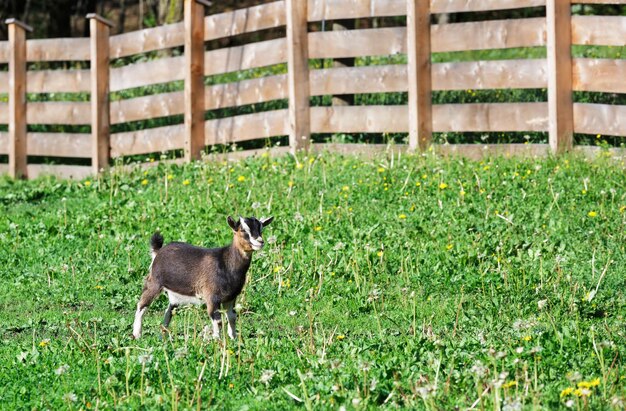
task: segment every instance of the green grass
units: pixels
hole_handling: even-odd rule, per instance
[[[574,409],[622,409],[626,399],[625,343],[626,187],[623,165],[604,156],[592,162],[575,157],[528,160],[496,158],[481,163],[425,156],[380,157],[369,160],[327,154],[311,157],[256,158],[237,163],[201,162],[180,167],[162,164],[146,171],[118,172],[79,182],[42,178],[28,182],[0,179],[0,264],[4,286],[0,298],[0,402],[8,409],[121,409],[156,408],[189,409],[211,405],[226,409],[339,409],[373,409],[380,406],[425,409],[501,409],[559,409],[571,400]],[[155,301],[144,318],[144,337],[137,342],[130,338],[134,309],[150,262],[148,239],[159,228],[167,241],[182,240],[205,246],[224,245],[231,237],[225,218],[229,215],[275,216],[265,233],[267,248],[255,255],[246,288],[240,298],[239,340],[204,341],[199,334],[208,319],[201,307],[180,308],[173,319],[169,338],[159,339],[165,296]]]

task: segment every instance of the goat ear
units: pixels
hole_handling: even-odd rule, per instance
[[[240,223],[237,221],[233,220],[231,216],[228,216],[227,221],[229,225],[233,231],[238,231]]]
[[[264,227],[270,224],[273,220],[273,215],[272,217],[262,218],[259,220],[261,223],[263,227]]]

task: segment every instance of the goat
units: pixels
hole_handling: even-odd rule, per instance
[[[240,217],[237,222],[228,216],[227,221],[233,232],[233,240],[231,244],[223,247],[210,249],[179,242],[173,242],[163,247],[163,237],[157,232],[151,238],[152,261],[149,274],[145,279],[142,293],[138,303],[133,326],[133,338],[138,339],[141,335],[143,314],[154,299],[164,291],[168,294],[169,304],[165,312],[163,327],[168,327],[172,317],[172,310],[182,304],[206,304],[208,314],[212,321],[214,338],[219,338],[219,331],[221,327],[221,314],[218,310],[222,306],[226,311],[228,322],[228,334],[231,339],[236,339],[236,314],[234,310],[235,302],[246,281],[246,274],[250,266],[253,251],[262,250],[264,243],[261,235],[263,228],[272,223],[273,217],[257,219],[253,217],[245,218]]]

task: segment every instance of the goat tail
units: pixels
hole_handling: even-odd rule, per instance
[[[154,259],[158,251],[162,248],[164,241],[163,237],[159,232],[155,232],[152,236],[150,241],[152,257]]]

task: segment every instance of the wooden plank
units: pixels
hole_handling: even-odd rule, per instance
[[[77,125],[89,125],[91,122],[91,104],[88,102],[29,102],[26,110],[26,114],[28,124],[54,124]]]
[[[219,84],[211,86],[205,88],[205,110],[213,110],[228,107],[259,103],[274,100],[288,98],[288,92],[287,75],[275,75],[231,83]]]
[[[569,0],[547,0],[546,8],[547,32],[548,87],[549,137],[550,145],[553,153],[558,154],[570,150],[573,142],[572,69],[571,46],[571,35],[570,12],[571,6]]]
[[[184,124],[180,124],[169,126],[161,127],[130,132],[117,133],[111,134],[111,157],[116,157],[166,151],[178,149],[182,149],[184,145]]]
[[[48,93],[65,92],[69,93],[90,92],[90,70],[37,70],[27,72],[27,92],[32,93]],[[0,93],[3,87],[0,84]]]
[[[92,175],[92,170],[90,166],[62,165],[32,164],[28,164],[28,168],[29,178],[35,178],[46,175],[52,175],[62,179],[68,179],[81,180]]]
[[[461,157],[473,160],[479,160],[491,157],[531,157],[531,158],[548,156],[550,152],[550,148],[548,144],[496,144],[492,145],[474,144],[451,144],[447,145],[434,145],[435,153],[448,157]]]
[[[0,71],[0,93],[8,93],[9,89],[9,83],[8,85],[9,79],[9,73],[5,71]]]
[[[571,20],[572,44],[591,45],[622,46],[626,46],[626,16],[572,16]]]
[[[28,178],[27,161],[27,140],[26,135],[27,127],[26,112],[27,108],[26,95],[26,65],[27,47],[26,34],[27,26],[15,20],[7,20],[10,49],[9,58],[9,69],[8,76],[9,80],[8,95],[9,149],[9,175],[13,178]]]
[[[531,131],[547,131],[548,126],[547,103],[485,103],[483,104],[450,104],[433,106],[433,132],[454,132]],[[311,107],[312,131],[318,133],[333,133],[337,132],[352,133],[359,133],[408,132],[407,106],[354,106],[350,107]]]
[[[308,20],[313,21],[362,18],[393,16],[401,16],[406,14],[406,0],[309,0],[308,13]],[[431,14],[469,12],[510,9],[541,6],[545,5],[545,0],[430,0]]]
[[[450,104],[433,106],[433,130],[439,132],[452,132],[475,131],[482,132],[517,131],[548,131],[548,124],[547,103],[481,103],[479,104]]]
[[[89,38],[57,38],[53,39],[36,39],[28,40],[27,60],[30,62],[42,61],[86,61],[90,59],[90,43]]]
[[[578,103],[574,103],[573,111],[574,113],[574,132],[595,135],[599,134],[603,135],[626,136],[626,106],[598,104]]]
[[[219,49],[206,52],[204,62],[205,70],[204,75],[213,75],[242,70],[284,63],[287,61],[287,46],[285,37],[277,39],[247,44],[245,45]]]
[[[178,22],[180,23],[168,24],[162,26],[135,31],[112,36],[110,38],[110,57],[114,59],[136,54],[180,46],[184,44],[184,22]]]
[[[177,56],[140,63],[133,64],[117,68],[110,68],[110,90],[113,92],[131,88],[142,87],[154,84],[165,83],[184,79],[184,56]]]
[[[626,4],[626,0],[572,0],[572,3],[593,4]]]
[[[91,147],[92,151],[91,156],[92,172],[96,174],[109,167],[110,153],[110,125],[109,102],[109,34],[110,27],[107,22],[99,18],[93,13],[86,16],[90,21],[90,36],[91,58],[90,64],[91,78],[91,134],[92,138]]]
[[[429,2],[422,0],[409,0],[407,8],[407,36],[408,106],[409,150],[426,150],[431,143],[432,135],[432,99],[431,95],[432,85],[431,73],[430,28],[430,13]]]
[[[573,89],[579,91],[591,91],[613,93],[626,93],[626,60],[606,59],[573,59]]]
[[[0,63],[8,63],[9,59],[9,45],[8,41],[3,41],[1,42],[0,43]]]
[[[8,103],[0,103],[0,124],[8,124],[9,120],[9,116]]]
[[[285,1],[281,0],[246,8],[213,15],[205,17],[204,22],[204,41],[212,40],[272,28],[286,25],[285,8]]]
[[[543,46],[546,44],[545,37],[545,18],[526,18],[522,19],[498,20],[448,24],[433,25],[431,29],[432,42],[431,47],[433,52],[441,52],[490,49]]]
[[[185,44],[184,65],[184,124],[185,128],[184,157],[187,162],[200,159],[204,145],[204,78],[204,26],[203,22],[204,12],[204,6],[194,0],[184,0],[184,40]]]
[[[498,89],[515,88],[547,88],[547,65],[545,59],[528,59],[526,60],[507,60],[441,63],[432,64],[432,90]],[[406,65],[384,65],[382,66],[365,66],[349,68],[338,68],[315,70],[310,71],[311,87],[311,95],[320,95],[398,92],[404,92],[408,90]]]
[[[8,155],[9,151],[9,134],[6,132],[0,132],[0,155]],[[7,166],[7,173],[8,171],[8,164]]]
[[[509,89],[542,88],[547,87],[547,62],[543,59],[520,59],[513,60],[477,61],[433,64],[433,90],[495,89]]]
[[[43,156],[79,158],[87,158],[91,157],[91,134],[69,133],[27,133],[28,145],[28,154],[34,156]]]
[[[307,2],[300,0],[286,0],[287,30],[288,70],[289,110],[289,138],[292,151],[308,150],[310,143],[311,123],[309,103],[310,88],[309,81],[309,61],[307,15]]]
[[[229,144],[235,142],[285,135],[289,135],[288,118],[288,110],[284,109],[250,114],[205,121],[205,132],[206,144]]]
[[[529,18],[527,19],[499,20],[448,24],[431,26],[431,52],[440,52],[541,46],[545,46],[545,18]],[[401,27],[369,29],[343,31],[315,32],[309,33],[309,46],[310,58],[330,58],[353,57],[376,55],[390,55],[402,53],[406,53],[406,29]]]
[[[165,93],[145,96],[129,99],[114,101],[110,103],[111,124],[116,124],[134,121],[144,120],[175,115],[184,114],[184,94],[181,90],[180,92]]]

